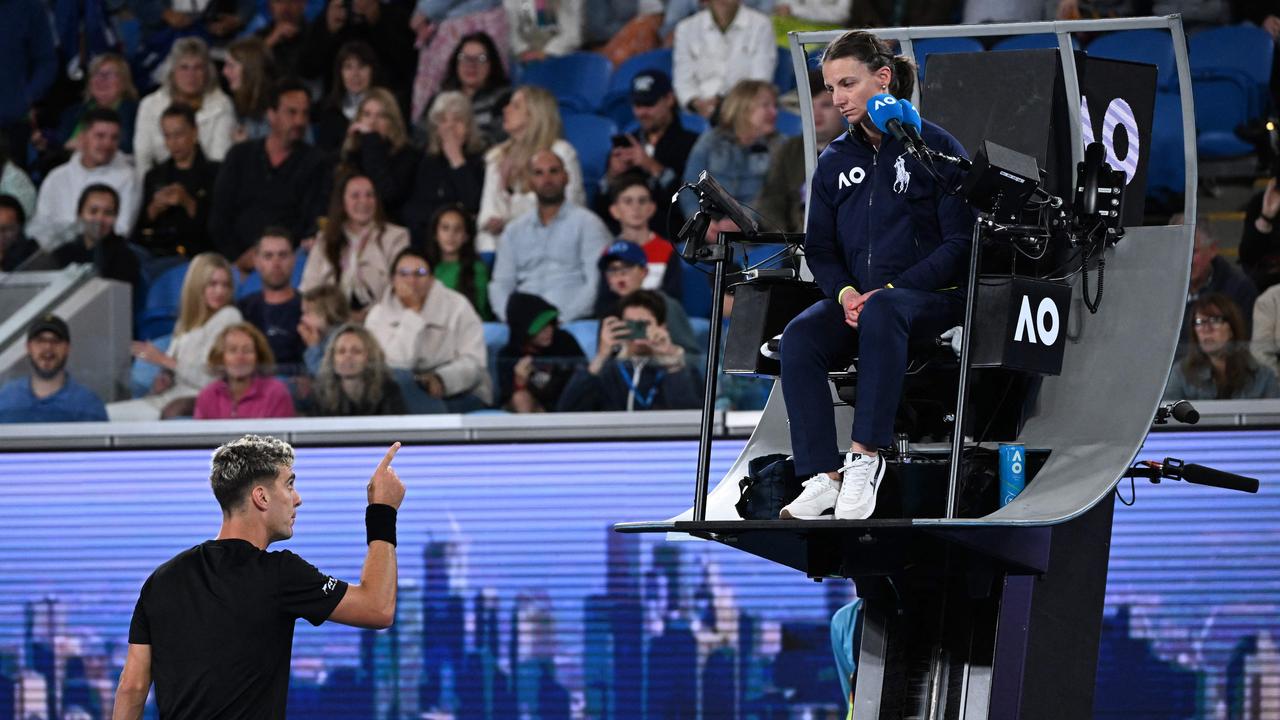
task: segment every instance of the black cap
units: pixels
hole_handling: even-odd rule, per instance
[[[43,332],[51,332],[58,336],[61,340],[69,342],[70,338],[69,333],[69,329],[65,321],[59,317],[51,313],[46,313],[37,318],[30,326],[27,333],[27,339],[31,340]]]
[[[647,70],[639,73],[632,78],[630,96],[632,104],[645,107],[652,106],[672,91],[671,78],[665,73],[658,70]]]

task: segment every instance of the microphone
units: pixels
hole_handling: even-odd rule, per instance
[[[1182,479],[1190,483],[1211,486],[1231,490],[1250,493],[1258,493],[1259,483],[1257,479],[1226,472],[1196,464],[1184,464],[1181,469]]]
[[[911,102],[907,100],[898,100],[897,104],[902,108],[902,122],[904,131],[915,145],[920,153],[929,158],[941,160],[951,165],[957,166],[962,170],[967,171],[972,167],[972,163],[966,158],[951,155],[934,150],[928,147],[921,134],[922,122],[920,114]]]
[[[908,152],[919,162],[923,161],[919,148],[910,137],[904,127],[903,118],[903,111],[899,100],[888,93],[880,93],[870,98],[867,109],[868,115],[877,129],[881,132],[890,134],[904,144]]]
[[[1186,400],[1181,400],[1173,403],[1169,407],[1169,411],[1173,418],[1178,421],[1185,424],[1197,424],[1201,416],[1190,402]]]

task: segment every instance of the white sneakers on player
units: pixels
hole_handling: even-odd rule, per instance
[[[886,465],[881,454],[873,457],[851,452],[845,455],[845,463],[840,469],[842,480],[833,480],[825,473],[816,474],[803,483],[804,489],[798,497],[781,510],[780,517],[784,519],[868,519],[874,511],[877,495],[885,473]]]

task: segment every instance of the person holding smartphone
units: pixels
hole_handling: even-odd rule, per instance
[[[684,349],[673,343],[666,325],[666,305],[659,294],[649,290],[637,290],[623,297],[619,302],[617,315],[606,317],[601,321],[598,347],[594,357],[586,366],[577,369],[562,393],[557,410],[562,411],[625,411],[698,408],[701,401],[701,378],[689,362]]]

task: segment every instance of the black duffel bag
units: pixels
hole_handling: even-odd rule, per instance
[[[741,496],[735,506],[742,519],[754,520],[777,519],[782,508],[796,498],[802,490],[801,482],[796,479],[793,459],[783,454],[771,454],[753,459],[749,462],[747,475],[739,481]]]

